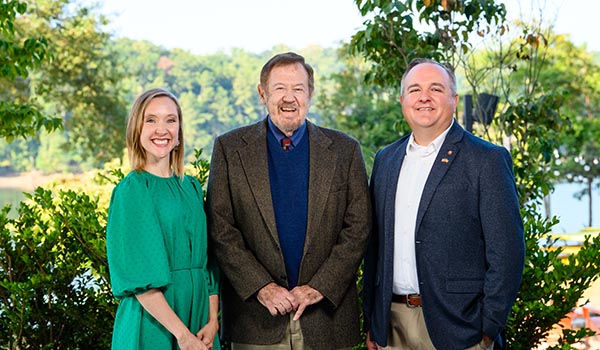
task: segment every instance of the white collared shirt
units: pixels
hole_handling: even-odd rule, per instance
[[[413,133],[410,136],[405,155],[399,175],[395,200],[394,245],[393,294],[409,294],[420,293],[416,265],[415,240],[416,220],[422,193],[428,177],[438,153],[452,124],[429,145],[423,146],[416,144]]]

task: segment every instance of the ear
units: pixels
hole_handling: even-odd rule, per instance
[[[257,85],[257,90],[262,104],[265,105],[266,105],[266,92],[265,92],[260,84]]]

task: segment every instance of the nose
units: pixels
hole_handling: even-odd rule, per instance
[[[158,134],[165,134],[167,133],[167,129],[166,122],[162,121],[159,121],[156,125],[155,133]]]
[[[430,100],[430,96],[427,90],[423,90],[419,95],[419,101],[426,101]]]
[[[283,101],[286,102],[294,102],[295,100],[294,91],[292,90],[287,90],[285,94],[283,96]]]

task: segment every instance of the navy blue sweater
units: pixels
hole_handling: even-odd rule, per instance
[[[267,135],[268,145],[268,161],[270,185],[278,235],[284,259],[288,281],[288,289],[293,289],[297,284],[306,235],[308,203],[309,153],[309,146],[308,137],[306,133],[295,147],[288,151],[284,151],[274,135],[270,131]]]

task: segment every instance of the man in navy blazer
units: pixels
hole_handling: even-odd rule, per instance
[[[363,294],[363,302],[368,349],[424,349],[429,350],[492,349],[501,343],[500,336],[510,312],[520,284],[524,261],[523,227],[512,167],[512,160],[509,151],[474,136],[463,129],[453,117],[458,101],[455,74],[442,64],[428,59],[417,59],[410,63],[402,79],[400,100],[404,117],[412,130],[411,134],[380,150],[376,156],[370,183],[375,223],[365,260]]]

